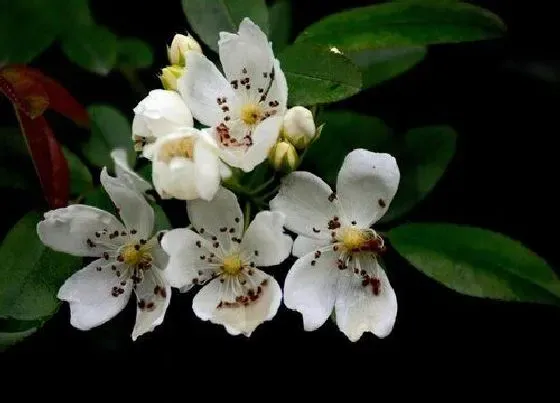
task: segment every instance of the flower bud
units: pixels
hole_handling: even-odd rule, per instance
[[[169,66],[162,69],[161,72],[160,79],[165,90],[170,90],[174,91],[177,90],[177,81],[182,75],[184,71],[184,68],[177,66]]]
[[[284,138],[293,144],[298,149],[304,149],[315,136],[316,129],[312,113],[311,111],[301,106],[296,106],[289,109],[284,116],[283,127],[283,134]]]
[[[199,44],[192,36],[188,35],[176,34],[173,39],[170,47],[168,47],[168,57],[171,64],[178,66],[185,67],[186,63],[185,56],[188,51],[195,51],[201,53],[203,53]]]
[[[288,173],[294,170],[297,166],[299,159],[297,152],[295,148],[291,143],[284,141],[280,141],[272,148],[269,154],[269,161],[275,170],[281,172]]]

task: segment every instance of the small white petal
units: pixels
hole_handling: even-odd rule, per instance
[[[330,239],[330,235],[331,231],[328,227],[328,222],[335,216],[339,215],[338,204],[330,187],[318,177],[310,173],[301,171],[292,173],[284,178],[278,193],[274,199],[270,202],[270,208],[274,211],[280,211],[286,215],[286,222],[285,227],[301,235],[318,239]]]
[[[135,172],[128,164],[126,150],[122,148],[118,148],[111,151],[110,155],[114,162],[115,166],[115,173],[117,177],[127,184],[130,188],[143,195],[152,188],[151,184]]]
[[[250,80],[251,88],[257,95],[257,88],[266,88],[269,79],[264,76],[264,73],[271,74],[274,63],[274,55],[270,44],[266,36],[259,27],[246,17],[240,24],[238,34],[221,32],[219,41],[218,41],[220,60],[228,81],[245,79],[247,76]]]
[[[274,65],[275,76],[270,89],[267,96],[267,102],[272,101],[277,101],[278,105],[275,109],[280,117],[286,112],[287,106],[288,91],[287,82],[283,71],[278,60],[275,60]]]
[[[324,239],[317,239],[305,237],[306,236],[299,235],[295,240],[293,245],[292,254],[296,257],[301,257],[311,252],[322,248],[328,245],[331,241]]]
[[[90,206],[75,204],[67,207],[50,211],[44,214],[44,218],[37,226],[37,232],[42,242],[49,247],[55,250],[77,256],[96,257],[102,256],[104,252],[115,249],[119,246],[120,239],[116,238],[113,244],[108,245],[100,244],[90,248],[87,240],[96,241],[95,233],[106,229],[110,232],[117,231],[121,232],[126,228],[112,214]]]
[[[195,278],[204,281],[210,279],[213,273],[207,260],[210,256],[212,248],[208,241],[189,229],[174,229],[167,232],[162,239],[161,244],[163,249],[169,256],[169,261],[163,273],[164,279],[173,287],[178,288],[191,287]]]
[[[195,184],[199,197],[207,201],[211,200],[219,189],[221,180],[220,171],[220,161],[218,155],[217,148],[213,145],[204,140],[200,140],[195,143],[193,154],[194,170]],[[206,134],[202,133],[201,136]]]
[[[291,237],[285,234],[283,226],[285,219],[284,214],[277,212],[262,211],[257,214],[244,235],[239,249],[246,255],[248,260],[252,261],[258,266],[269,266],[278,265],[288,257],[293,243]]]
[[[187,207],[188,215],[194,228],[205,238],[209,238],[214,235],[224,250],[229,250],[232,241],[231,237],[241,238],[243,226],[243,216],[236,196],[230,191],[221,187],[211,201],[197,200],[192,200],[187,202]]]
[[[345,273],[338,282],[335,306],[336,322],[342,332],[353,342],[358,341],[364,332],[370,332],[381,338],[386,337],[392,330],[396,319],[397,311],[397,302],[396,295],[384,271],[374,258],[369,258],[361,265],[369,272],[376,272],[380,283],[379,295],[375,295],[370,286],[362,286],[362,279],[357,276]],[[369,268],[365,265],[378,266],[374,268]]]
[[[262,287],[262,292],[257,300],[245,306],[227,307],[223,306],[218,308],[222,295],[222,285],[219,279],[215,279],[203,287],[193,299],[193,310],[196,315],[203,320],[208,320],[216,324],[223,325],[230,334],[234,335],[243,334],[249,337],[255,329],[262,323],[272,319],[276,314],[282,298],[282,292],[276,280],[272,277],[257,269],[254,269],[254,278],[258,281],[267,280],[267,285]]]
[[[58,292],[58,298],[70,303],[71,319],[71,324],[81,330],[87,330],[105,323],[119,313],[126,306],[132,290],[132,281],[128,280],[124,286],[120,284],[121,280],[109,266],[112,262],[108,262],[104,259],[99,259],[94,261],[68,278]],[[113,286],[123,290],[117,297],[112,295]],[[103,267],[99,272],[98,267]]]
[[[283,120],[281,116],[274,117],[270,117],[261,122],[256,128],[253,134],[253,145],[249,147],[241,162],[238,166],[246,172],[252,171],[255,167],[266,159],[271,149],[274,145],[279,135]]]
[[[153,268],[144,272],[144,278],[137,286],[135,290],[138,302],[136,320],[132,335],[133,342],[140,336],[151,331],[157,326],[163,323],[164,317],[171,298],[171,287],[164,282],[161,273],[158,269]]]
[[[103,168],[100,177],[101,184],[119,211],[119,215],[129,230],[133,229],[137,231],[137,237],[140,239],[149,239],[152,233],[154,224],[154,211],[144,197],[127,187],[123,181],[108,175],[106,168]]]
[[[222,75],[213,63],[204,56],[192,51],[189,55],[189,65],[185,73],[178,81],[178,89],[187,104],[190,108],[194,117],[206,126],[213,126],[219,124],[223,116],[223,112],[217,101],[222,98],[226,98],[229,102],[233,102],[235,97],[230,84]]]
[[[397,191],[400,178],[400,173],[395,158],[388,154],[375,153],[362,149],[356,149],[347,155],[340,170],[337,181],[337,192],[346,218],[350,221],[355,220],[360,227],[368,227],[379,220],[385,213]]]
[[[330,246],[319,250],[322,254],[318,257],[312,252],[297,260],[287,274],[284,285],[284,302],[287,307],[302,314],[305,331],[312,331],[322,326],[332,312],[335,301],[337,281],[340,275],[337,265],[338,254]]]

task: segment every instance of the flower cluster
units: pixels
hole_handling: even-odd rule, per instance
[[[318,329],[333,314],[339,329],[354,342],[366,331],[385,338],[391,331],[396,320],[397,299],[379,259],[385,248],[383,237],[372,228],[388,209],[401,177],[394,157],[357,148],[345,157],[334,190],[312,173],[296,171],[303,151],[318,137],[312,112],[300,105],[287,109],[288,93],[286,78],[267,38],[257,25],[246,18],[241,22],[238,33],[222,32],[218,43],[222,72],[203,54],[200,45],[190,36],[176,35],[168,51],[171,65],[162,70],[161,79],[165,89],[154,89],[134,108],[133,139],[137,151],[152,164],[152,185],[162,199],[184,199],[191,226],[154,233],[154,213],[145,192],[152,187],[127,164],[123,150],[114,150],[115,178],[103,169],[99,180],[116,207],[120,218],[93,207],[77,204],[47,212],[36,228],[43,243],[56,250],[94,259],[67,280],[57,296],[70,304],[72,326],[85,330],[103,324],[123,309],[134,290],[138,308],[133,340],[162,323],[174,287],[184,293],[201,286],[193,301],[192,310],[200,319],[224,326],[231,335],[249,335],[262,323],[274,318],[283,298],[286,306],[301,313],[305,331]],[[271,165],[277,173],[264,186],[283,176],[274,192],[268,192],[263,208],[252,218],[249,210],[242,212],[237,196],[228,185],[232,176],[247,174],[263,163]],[[283,291],[274,277],[261,269],[283,263],[291,254],[297,258],[287,274]],[[286,230],[297,235],[295,243]]]

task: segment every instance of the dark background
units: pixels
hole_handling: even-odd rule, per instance
[[[558,234],[557,151],[560,63],[555,9],[549,1],[473,1],[503,17],[509,29],[508,37],[499,40],[467,44],[432,46],[425,60],[411,71],[336,106],[351,108],[381,118],[398,131],[429,124],[449,124],[459,132],[457,153],[448,171],[432,193],[406,217],[406,221],[440,221],[473,225],[501,232],[521,241],[558,268]],[[194,361],[201,357],[224,357],[243,372],[253,367],[268,366],[267,362],[290,363],[304,369],[314,369],[323,359],[334,360],[341,359],[380,366],[391,360],[430,363],[445,361],[452,366],[474,364],[502,368],[511,363],[517,366],[525,362],[558,361],[560,311],[553,307],[477,299],[459,295],[422,275],[393,252],[386,257],[388,273],[399,300],[399,311],[396,325],[391,335],[382,341],[367,333],[358,343],[350,343],[330,321],[313,333],[304,333],[300,315],[282,306],[274,320],[260,326],[251,338],[229,336],[222,327],[198,320],[190,308],[192,295],[175,295],[162,325],[133,344],[130,338],[135,312],[134,304],[106,325],[88,332],[80,332],[70,326],[67,305],[38,332],[3,355],[0,360],[37,360],[45,355],[69,358],[75,367],[87,362],[86,356],[121,362],[134,357],[151,358],[172,357],[179,362]],[[155,2],[92,0],[92,8],[97,22],[107,26],[120,36],[136,36],[153,45],[156,58],[153,68],[140,76],[148,89],[160,87],[156,74],[166,63],[166,47],[175,33],[189,30],[179,0]],[[99,101],[113,105],[132,117],[132,109],[141,98],[121,75],[114,73],[102,78],[86,72],[67,61],[57,47],[53,47],[32,64],[61,82],[84,106]],[[355,1],[333,2],[296,0],[294,4],[294,36],[306,26],[323,16],[349,7],[371,3]],[[2,221],[4,231],[27,210],[32,202],[7,191],[2,201],[7,212]],[[4,99],[0,102],[1,124],[15,124],[9,104]],[[53,125],[61,125],[63,136],[72,136],[72,130],[54,118]],[[276,270],[281,285],[287,268]]]

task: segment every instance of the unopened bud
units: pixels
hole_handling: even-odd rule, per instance
[[[304,149],[311,141],[315,136],[316,129],[312,113],[311,111],[301,106],[296,106],[289,109],[284,116],[283,127],[283,132],[284,138],[293,144],[297,149]]]
[[[177,90],[177,81],[182,75],[184,71],[184,68],[176,66],[169,66],[162,69],[161,72],[160,79],[165,90]]]
[[[281,172],[288,173],[294,170],[297,166],[299,159],[297,152],[294,146],[290,142],[281,141],[276,144],[271,150],[269,154],[269,161],[275,170]]]
[[[188,35],[176,34],[173,39],[170,47],[168,47],[168,57],[171,64],[183,67],[185,67],[186,63],[186,54],[190,51],[195,51],[201,53],[203,53],[199,44],[192,36]]]

